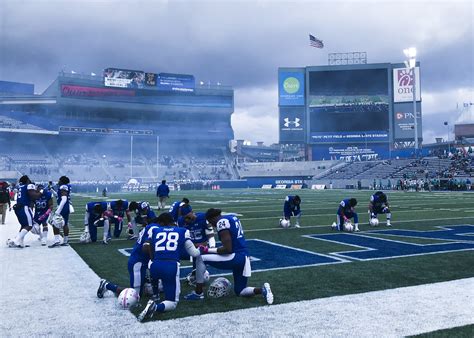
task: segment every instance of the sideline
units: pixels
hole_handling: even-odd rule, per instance
[[[107,296],[103,299],[97,299],[95,293],[100,279],[82,260],[71,247],[49,248],[41,246],[34,235],[28,234],[24,241],[31,246],[23,249],[5,247],[6,239],[13,236],[19,230],[14,213],[8,213],[6,225],[0,225],[0,255],[1,267],[0,298],[2,302],[0,314],[0,337],[55,336],[93,337],[100,336],[120,337],[152,335],[157,336],[190,336],[199,335],[222,336],[356,336],[406,336],[470,324],[474,323],[474,278],[358,294],[341,296],[219,313],[200,315],[172,320],[138,323],[130,312],[119,310],[115,307],[115,297]],[[185,306],[184,300],[177,306]]]

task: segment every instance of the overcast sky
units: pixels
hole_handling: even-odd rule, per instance
[[[445,120],[452,124],[462,119],[473,121],[472,116],[456,109],[458,103],[461,109],[464,102],[474,102],[474,33],[473,29],[474,7],[472,0],[426,1],[315,1],[225,1],[97,0],[0,0],[0,80],[34,83],[36,92],[41,93],[55,78],[60,70],[100,74],[103,68],[115,67],[148,71],[192,74],[200,81],[232,85],[235,90],[235,111],[231,120],[236,138],[269,144],[278,142],[278,118],[277,67],[301,67],[327,64],[327,54],[334,52],[366,51],[369,63],[404,61],[403,48],[417,46],[421,70],[423,129],[425,143],[434,141],[435,136],[446,137]],[[324,50],[310,47],[308,37],[309,32],[325,42]]]

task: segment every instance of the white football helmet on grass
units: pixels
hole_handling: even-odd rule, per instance
[[[140,297],[138,293],[135,289],[131,288],[125,288],[119,295],[117,299],[117,304],[120,309],[129,309],[137,305],[140,299]]]
[[[282,228],[288,228],[290,224],[290,221],[289,221],[285,219],[280,219],[280,222],[279,223]]]
[[[351,232],[354,230],[354,227],[350,221],[348,221],[344,223],[344,231]]]
[[[230,293],[232,284],[229,280],[223,277],[219,277],[214,280],[210,285],[207,293],[210,298],[218,298],[223,297],[229,294]]]
[[[376,218],[372,218],[369,220],[369,224],[372,226],[378,226],[379,224],[379,220]]]

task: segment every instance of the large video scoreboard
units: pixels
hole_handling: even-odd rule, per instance
[[[399,71],[400,65],[378,64],[306,67],[302,68],[279,68],[279,95],[280,143],[307,143],[310,158],[314,160],[331,159],[364,160],[390,157],[390,152],[394,149],[396,144],[409,143],[414,140],[413,123],[413,105],[408,103],[413,84],[410,80],[410,70]],[[421,107],[417,109],[421,136]],[[419,68],[417,68],[417,93],[419,93]],[[421,96],[417,95],[417,99],[421,101]],[[397,114],[393,113],[396,108]]]

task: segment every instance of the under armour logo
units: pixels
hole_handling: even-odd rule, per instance
[[[285,123],[284,124],[285,127],[289,127],[292,123],[294,126],[295,127],[299,127],[300,125],[300,120],[301,119],[297,118],[296,117],[294,121],[290,121],[290,119],[288,118],[284,118]]]

